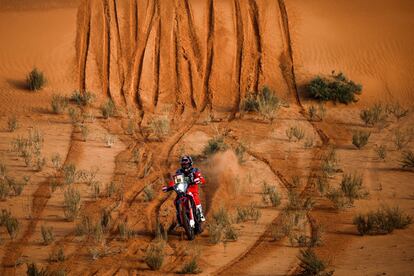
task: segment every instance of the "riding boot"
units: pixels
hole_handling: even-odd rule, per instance
[[[204,222],[206,220],[203,214],[202,208],[201,204],[199,205],[197,205],[196,208],[198,210],[200,217],[201,221]]]

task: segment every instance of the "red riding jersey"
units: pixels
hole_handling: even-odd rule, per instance
[[[179,169],[176,171],[176,175],[181,174],[190,179],[190,184],[188,188],[188,192],[191,192],[193,196],[194,200],[194,202],[196,206],[201,204],[199,197],[199,193],[198,188],[200,183],[204,185],[205,183],[205,179],[198,168],[192,168],[189,172],[185,172],[183,169]],[[171,180],[168,185],[170,187],[174,186],[174,182],[175,181]]]

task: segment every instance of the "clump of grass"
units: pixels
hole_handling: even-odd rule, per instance
[[[78,91],[74,91],[71,96],[70,99],[72,101],[76,103],[77,105],[82,106],[87,106],[91,104],[95,100],[95,96],[92,92],[86,91],[82,92]]]
[[[238,238],[238,234],[235,228],[230,224],[228,225],[226,225],[224,229],[224,237],[226,242],[229,241],[236,241]]]
[[[326,263],[317,256],[312,249],[308,248],[308,249],[300,251],[298,258],[300,262],[299,267],[300,265],[300,270],[298,274],[299,275],[305,276],[312,275],[317,275],[324,276],[333,275],[333,271],[326,271],[327,267]]]
[[[13,190],[15,196],[19,196],[23,191],[29,180],[29,177],[25,176],[21,181],[18,181],[11,177],[7,177],[6,180],[11,190]]]
[[[237,157],[240,164],[242,164],[244,161],[244,155],[246,151],[246,147],[242,144],[239,144],[235,149],[234,151]]]
[[[78,236],[88,235],[91,234],[94,228],[90,217],[86,216],[82,216],[81,221],[81,222],[76,225],[75,231],[75,235]]]
[[[115,116],[116,110],[116,108],[114,103],[110,98],[106,103],[101,106],[101,112],[104,118],[107,119],[110,117],[111,117]]]
[[[409,111],[410,110],[406,109],[397,102],[393,103],[386,106],[386,112],[389,114],[393,115],[398,121],[402,118],[406,116],[409,112]]]
[[[61,157],[59,153],[54,153],[51,158],[52,164],[55,170],[60,170],[60,169],[62,165],[61,160],[62,162]]]
[[[329,184],[328,178],[326,175],[322,174],[317,174],[319,175],[315,175],[315,182],[314,182],[317,189],[320,194],[323,195],[328,191],[330,187]]]
[[[371,134],[372,133],[358,130],[353,133],[352,140],[353,145],[357,147],[358,149],[362,149],[368,142],[369,138]]]
[[[119,189],[115,183],[116,182],[111,181],[110,183],[107,183],[106,190],[106,195],[109,199],[110,198],[119,191]]]
[[[150,120],[148,125],[151,132],[152,133],[158,138],[156,139],[161,139],[167,135],[169,135],[168,134],[170,130],[170,123],[167,117],[165,116],[161,116],[159,117],[155,117]]]
[[[17,118],[16,116],[12,116],[8,118],[7,126],[7,130],[10,132],[14,132],[19,126],[18,123]]]
[[[357,101],[357,95],[360,95],[362,91],[362,86],[353,82],[354,81],[350,80],[342,73],[335,74],[334,70],[330,77],[324,77],[318,76],[312,80],[307,87],[311,97],[318,100],[325,101],[330,101],[344,103],[346,104]]]
[[[373,106],[369,108],[361,110],[360,115],[360,117],[364,122],[366,126],[374,126],[378,124],[380,124],[385,125],[387,114],[386,115],[385,110],[382,105],[382,104],[378,103]]]
[[[326,107],[321,103],[320,103],[317,108],[315,105],[310,105],[308,108],[308,115],[310,120],[313,121],[322,121],[324,118],[326,114]]]
[[[197,274],[202,272],[198,265],[197,258],[193,257],[189,262],[185,263],[183,267],[179,273],[180,274]]]
[[[304,148],[312,148],[314,144],[314,140],[313,137],[307,137],[305,140],[304,144]]]
[[[110,134],[106,134],[104,138],[105,143],[107,147],[111,148],[112,146],[115,142],[115,138],[114,136]]]
[[[7,181],[8,180],[2,179],[4,180],[0,180],[0,200],[2,201],[6,199],[9,196],[10,192],[10,187]]]
[[[95,223],[97,224],[93,227],[92,236],[93,234],[93,239],[95,243],[101,243],[104,237],[103,229],[101,223]]]
[[[351,204],[352,205],[355,199],[360,199],[366,197],[366,193],[363,189],[362,183],[363,184],[362,176],[357,174],[344,174],[340,185],[342,191],[344,195],[348,200],[349,204]]]
[[[62,169],[63,173],[63,177],[65,185],[66,184],[70,184],[74,183],[77,179],[77,175],[76,166],[73,164],[65,164]]]
[[[375,148],[375,152],[376,152],[378,157],[382,160],[384,161],[387,155],[387,149],[385,145],[380,145]]]
[[[147,202],[149,202],[153,200],[155,195],[154,190],[152,185],[147,185],[143,190],[144,201]]]
[[[27,76],[26,80],[27,86],[31,91],[36,91],[42,89],[46,82],[46,78],[44,76],[43,72],[40,71],[36,68],[34,68]]]
[[[147,249],[144,260],[151,270],[159,270],[161,267],[163,263],[165,255],[164,251],[165,243],[164,241],[156,241],[152,243],[151,243]]]
[[[246,112],[259,112],[263,117],[271,122],[275,119],[276,113],[280,106],[280,100],[275,94],[273,90],[266,86],[265,86],[257,93],[252,93],[248,94],[246,98],[242,101],[241,105],[241,109]]]
[[[353,224],[357,226],[358,232],[362,235],[378,235],[391,233],[395,229],[403,229],[412,223],[412,217],[405,214],[397,207],[392,208],[384,206],[375,211],[368,212],[367,214],[360,214],[354,217]]]
[[[63,247],[59,247],[59,248],[53,250],[49,255],[49,262],[63,262],[66,258],[64,252]]]
[[[404,148],[408,145],[412,138],[412,132],[414,132],[410,129],[399,129],[399,128],[394,131],[394,138],[393,140],[395,145],[398,150],[402,150]]]
[[[286,130],[286,135],[290,141],[294,138],[296,138],[297,143],[298,142],[302,140],[305,136],[305,132],[302,127],[297,126],[293,126],[295,127],[291,127]]]
[[[281,198],[279,194],[276,190],[276,187],[271,185],[269,185],[265,182],[263,183],[262,194],[262,198],[263,200],[266,204],[269,203],[274,207],[275,207],[279,206],[281,202]]]
[[[94,181],[94,183],[93,181],[91,185],[90,188],[91,186],[92,195],[95,200],[99,198],[101,190],[100,189],[100,183],[98,181]]]
[[[58,114],[63,114],[66,109],[68,106],[68,100],[66,97],[59,95],[53,95],[51,102],[51,105],[53,113]]]
[[[237,223],[243,222],[251,220],[257,222],[258,220],[261,216],[261,211],[253,204],[249,205],[251,206],[243,207],[237,207],[236,220]]]
[[[118,231],[120,239],[124,241],[129,239],[134,236],[132,235],[134,234],[133,232],[129,227],[126,222],[121,222],[123,223],[118,224]]]
[[[341,209],[345,208],[348,204],[348,202],[345,197],[343,193],[340,189],[331,189],[326,193],[326,197],[333,203],[335,209]]]
[[[37,129],[29,129],[28,138],[20,137],[13,139],[12,144],[12,151],[16,152],[19,156],[23,158],[25,163],[27,167],[32,167],[36,170],[41,170],[46,160],[42,156],[42,150],[44,139],[42,133]]]
[[[229,241],[233,241],[237,240],[238,236],[237,232],[232,225],[230,217],[226,208],[221,207],[218,211],[214,212],[212,221],[208,224],[209,236],[209,243],[216,244],[222,241],[224,242]]]
[[[47,227],[43,225],[41,227],[41,232],[43,240],[43,244],[46,245],[48,245],[54,241],[53,227]]]
[[[2,209],[0,215],[0,226],[5,226],[9,235],[12,240],[16,237],[19,231],[19,223],[17,219],[12,216],[11,212],[4,209]]]
[[[73,125],[78,126],[82,121],[82,117],[81,113],[78,108],[71,107],[68,109],[68,113],[70,118]]]
[[[47,269],[43,268],[39,269],[39,267],[38,269],[35,263],[30,263],[32,264],[27,264],[27,272],[26,270],[27,276],[47,276],[49,275],[49,271]]]
[[[338,161],[336,156],[336,152],[335,148],[332,147],[328,149],[327,153],[323,155],[321,159],[322,159],[321,168],[322,171],[325,176],[329,176],[331,175],[338,170]]]
[[[204,147],[203,154],[206,155],[211,155],[216,153],[220,151],[224,151],[228,147],[226,143],[224,142],[224,138],[221,136],[216,136],[208,141],[208,144]]]
[[[403,169],[404,168],[410,168],[410,169],[414,168],[414,153],[411,151],[409,150],[402,153],[402,158],[400,162]]]
[[[89,134],[89,127],[88,129],[87,125],[83,124],[81,125],[80,126],[81,134],[84,142],[86,142],[87,138]]]
[[[74,188],[73,187],[69,187],[64,193],[64,213],[65,217],[68,221],[72,221],[75,219],[79,212],[80,206],[80,192]]]

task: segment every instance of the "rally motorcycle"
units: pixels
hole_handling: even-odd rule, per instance
[[[199,211],[196,209],[192,193],[186,190],[189,186],[189,178],[182,175],[174,175],[174,185],[165,190],[166,191],[174,190],[177,195],[175,202],[178,214],[177,214],[179,222],[184,229],[188,240],[193,240],[198,233],[199,235],[202,231],[202,223]]]

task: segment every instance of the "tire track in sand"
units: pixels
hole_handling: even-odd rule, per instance
[[[232,114],[230,118],[231,120],[235,118],[236,114],[239,110],[241,101],[242,91],[241,93],[242,87],[242,80],[243,58],[244,37],[243,28],[243,22],[242,18],[240,5],[239,0],[234,0],[235,19],[236,31],[236,39],[237,43],[236,56],[235,68],[236,82],[236,99]]]
[[[91,17],[91,12],[90,1],[83,1],[82,5],[79,9],[78,14],[78,25],[81,24],[81,27],[78,26],[77,37],[76,49],[77,53],[78,61],[79,87],[80,91],[86,91],[86,68],[89,49],[90,41]]]
[[[258,8],[257,4],[255,0],[249,0],[249,12],[252,25],[254,32],[254,36],[257,54],[257,61],[255,62],[254,69],[255,79],[254,77],[253,91],[257,92],[259,91],[259,87],[260,77],[262,73],[263,68],[262,59],[262,46],[260,29]]]

